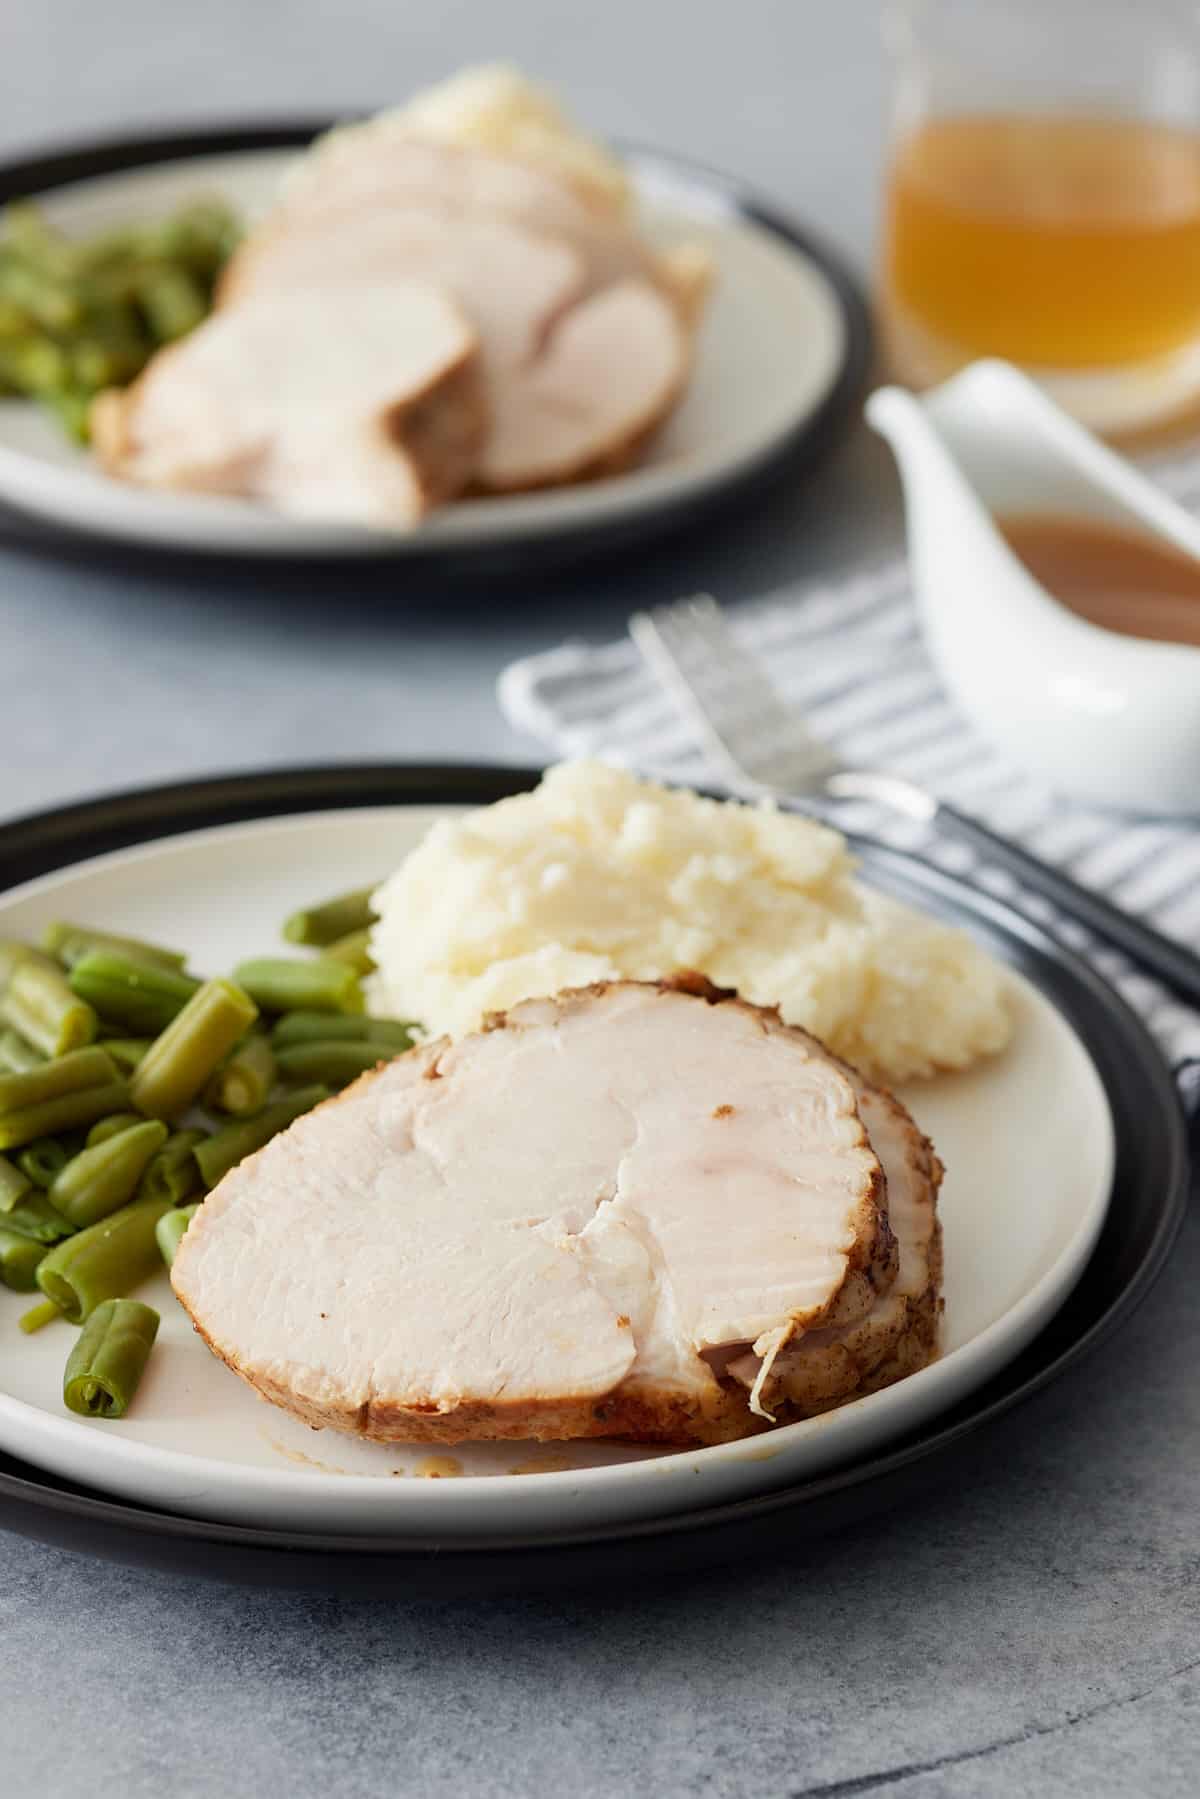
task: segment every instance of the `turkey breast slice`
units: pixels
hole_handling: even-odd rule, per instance
[[[641,238],[617,211],[590,200],[556,173],[517,158],[421,138],[406,123],[384,119],[364,128],[335,133],[317,145],[294,171],[279,205],[249,241],[253,244],[275,230],[323,231],[338,215],[435,207],[453,214],[505,221],[569,247],[581,258],[587,289],[596,289],[635,275],[655,281],[689,324],[696,320],[712,277],[712,258],[705,247],[692,243],[661,254]]]
[[[844,1071],[775,1015],[705,987],[616,983],[525,1003],[453,1046],[442,1039],[397,1059],[297,1123],[220,1182],[189,1228],[171,1271],[176,1292],[215,1352],[266,1396],[307,1420],[383,1440],[460,1441],[470,1438],[621,1435],[664,1442],[716,1442],[761,1428],[740,1385],[722,1376],[730,1355],[779,1353],[796,1330],[861,1314],[895,1275],[896,1250],[885,1212],[883,1178]]]
[[[571,308],[553,330],[540,356],[528,366],[500,371],[490,386],[492,424],[475,480],[486,491],[509,492],[567,483],[616,471],[628,465],[675,404],[686,379],[689,362],[688,339],[671,304],[647,281],[631,280],[614,285]]]
[[[159,353],[130,389],[99,396],[93,415],[94,448],[110,472],[146,485],[264,498],[285,511],[395,528],[413,526],[429,509],[459,492],[472,474],[487,427],[487,409],[476,334],[455,302],[439,288],[421,281],[393,281],[384,286],[324,288],[285,296],[273,293],[212,316],[183,341]]]
[[[501,218],[463,217],[443,208],[415,207],[367,212],[352,210],[332,215],[318,229],[286,228],[253,234],[235,254],[222,277],[219,302],[223,308],[268,294],[290,294],[314,287],[418,278],[448,288],[478,332],[488,363],[499,367],[526,362],[538,351],[554,319],[584,290],[583,259],[568,246]]]
[[[900,1248],[897,1278],[857,1321],[805,1331],[781,1350],[765,1373],[762,1358],[752,1353],[732,1361],[728,1373],[758,1394],[765,1409],[791,1417],[814,1415],[886,1385],[928,1364],[937,1354],[942,1266],[941,1229],[937,1214],[937,1194],[943,1174],[941,1162],[906,1110],[892,1095],[847,1069],[858,1098],[860,1113],[886,1176],[889,1220]]]

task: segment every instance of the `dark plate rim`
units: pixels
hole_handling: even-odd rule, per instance
[[[1132,1277],[1089,1327],[1047,1357],[1036,1357],[1037,1343],[963,1404],[892,1449],[792,1487],[663,1519],[553,1535],[439,1539],[334,1535],[210,1523],[61,1485],[31,1468],[29,1478],[0,1469],[0,1522],[32,1535],[55,1535],[67,1520],[85,1529],[115,1528],[123,1539],[154,1537],[197,1548],[255,1552],[260,1579],[270,1558],[330,1558],[363,1566],[465,1563],[495,1567],[497,1558],[515,1554],[529,1570],[610,1546],[662,1545],[665,1539],[704,1538],[797,1508],[853,1498],[955,1453],[966,1440],[1035,1396],[1098,1347],[1137,1307],[1160,1273],[1186,1211],[1189,1162],[1187,1125],[1172,1074],[1141,1022],[1100,976],[1024,915],[899,851],[864,842],[860,847],[899,883],[937,894],[975,917],[984,928],[1021,941],[1057,968],[1109,1023],[1143,1086],[1136,1102],[1154,1114],[1160,1163],[1149,1172],[1159,1199],[1152,1237]],[[93,855],[186,831],[270,816],[384,804],[486,803],[536,784],[541,770],[510,765],[466,764],[369,764],[277,769],[134,789],[27,815],[0,826],[0,866],[15,873],[4,889]],[[1017,1364],[1022,1378],[1006,1379]],[[220,1577],[220,1565],[204,1570]]]
[[[874,360],[874,335],[868,303],[843,257],[822,238],[742,178],[712,169],[702,161],[618,138],[615,147],[632,161],[712,192],[739,216],[761,227],[816,265],[827,283],[842,320],[844,341],[839,367],[827,390],[811,411],[757,456],[710,481],[699,492],[678,494],[587,524],[548,521],[545,529],[510,540],[501,524],[468,544],[421,547],[407,538],[402,555],[405,567],[474,571],[493,562],[502,569],[512,560],[527,572],[530,557],[574,558],[641,542],[725,511],[787,472],[800,473],[826,457],[854,424]],[[184,131],[95,138],[0,163],[0,203],[47,193],[76,182],[204,156],[300,147],[338,121],[327,116],[197,126]],[[179,554],[275,561],[302,556],[312,561],[363,555],[324,547],[312,550],[189,542]],[[73,524],[65,527],[75,536],[118,542],[145,554],[171,547]],[[373,550],[385,560],[390,552],[385,538]]]

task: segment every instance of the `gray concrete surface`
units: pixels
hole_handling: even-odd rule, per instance
[[[418,1795],[903,1795],[1189,1796],[1200,1788],[1200,1562],[1199,1233],[1190,1225],[1169,1275],[1121,1338],[961,1467],[960,1480],[925,1504],[805,1554],[648,1590],[429,1609],[233,1591],[126,1571],[0,1535],[0,1789],[7,1799],[64,1799],[84,1789],[124,1799]],[[704,581],[732,598],[868,556],[896,537],[895,488],[881,455],[858,438],[818,480],[737,527],[526,591],[440,593],[383,569],[297,570],[173,563],[38,546],[14,519],[0,521],[0,811],[7,815],[114,786],[229,768],[334,758],[528,756],[493,709],[493,676],[509,657],[569,633],[610,636],[631,607]],[[883,84],[874,0],[760,0],[734,8],[706,0],[610,0],[602,7],[538,0],[446,0],[420,8],[366,0],[207,0],[201,5],[43,0],[5,9],[0,39],[0,154],[17,154],[98,131],[379,103],[468,59],[507,53],[564,87],[596,126],[663,143],[758,180],[865,264],[873,231]]]

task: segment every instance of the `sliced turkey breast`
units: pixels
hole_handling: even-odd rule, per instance
[[[776,1016],[697,982],[683,986],[617,983],[527,1002],[454,1045],[442,1039],[397,1059],[303,1119],[220,1182],[190,1227],[171,1270],[175,1290],[213,1350],[268,1398],[309,1421],[383,1440],[460,1441],[474,1437],[561,1438],[616,1435],[661,1442],[717,1442],[761,1428],[742,1387],[724,1375],[727,1361],[752,1350],[767,1367],[798,1332],[862,1317],[896,1274],[896,1246],[886,1218],[883,1178],[844,1071]]]
[[[652,281],[678,305],[687,323],[695,320],[712,275],[712,257],[697,243],[661,254],[639,236],[620,211],[580,192],[557,172],[510,156],[421,138],[402,120],[383,118],[361,128],[352,127],[321,140],[294,171],[279,205],[254,235],[253,242],[278,231],[320,234],[341,216],[437,209],[455,216],[502,220],[570,248],[581,258],[588,291],[635,275]]]
[[[391,281],[387,285],[274,293],[212,316],[188,337],[158,355],[130,389],[99,396],[92,419],[95,450],[109,471],[148,486],[199,490],[266,499],[284,511],[394,528],[410,527],[434,506],[458,493],[472,474],[488,424],[476,332],[446,292],[423,281]]]
[[[688,338],[672,305],[647,281],[630,280],[612,286],[571,308],[554,328],[540,356],[530,365],[498,372],[490,387],[492,425],[475,479],[487,491],[506,492],[557,485],[615,472],[627,466],[673,407],[686,380],[689,363]]]
[[[502,367],[529,361],[541,346],[553,321],[584,289],[583,259],[570,247],[501,218],[491,219],[416,206],[367,212],[353,210],[331,215],[318,230],[288,229],[254,233],[235,254],[222,277],[219,299],[222,308],[269,294],[289,295],[324,286],[420,278],[447,288],[479,333],[481,348],[490,365]]]
[[[793,1339],[764,1374],[762,1359],[752,1353],[732,1362],[728,1372],[755,1393],[768,1412],[781,1408],[786,1416],[811,1416],[888,1385],[930,1363],[937,1351],[942,1266],[941,1233],[936,1207],[943,1170],[933,1148],[895,1097],[846,1068],[857,1095],[860,1114],[886,1175],[889,1221],[899,1245],[899,1272],[890,1287],[855,1322],[814,1329]]]

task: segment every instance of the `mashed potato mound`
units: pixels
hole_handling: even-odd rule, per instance
[[[438,823],[375,897],[380,916],[372,941],[381,1007],[420,1020],[430,1032],[458,1035],[476,1027],[487,1012],[602,979],[662,977],[693,968],[759,1004],[778,1004],[785,1020],[803,1026],[864,1071],[893,1082],[963,1066],[1004,1046],[1010,1030],[1003,972],[966,937],[856,883],[845,840],[833,829],[768,807],[714,801],[648,783],[605,764],[573,763],[553,768],[535,791]]]

